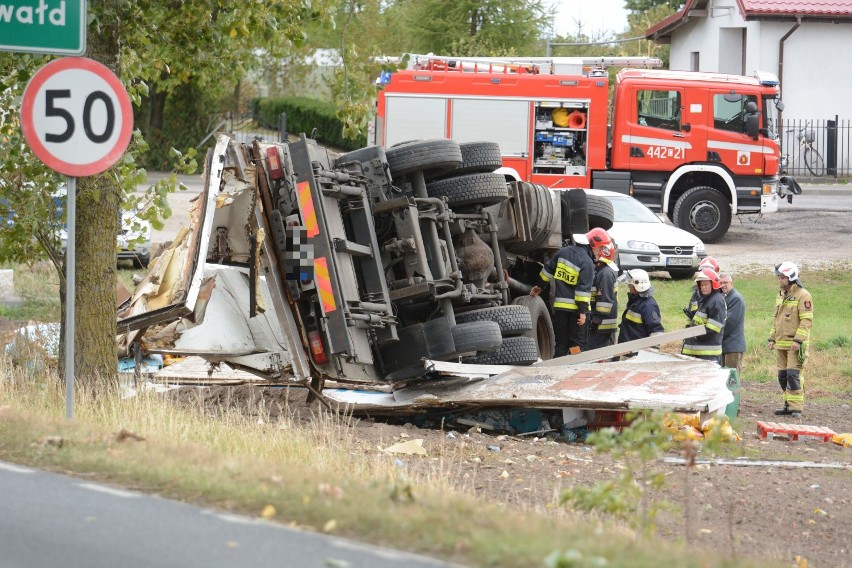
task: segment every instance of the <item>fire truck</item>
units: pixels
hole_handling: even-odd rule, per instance
[[[778,113],[782,108],[777,77],[760,72],[753,77],[637,68],[659,62],[630,57],[615,61],[574,58],[457,58],[410,55],[405,69],[381,75],[373,142],[386,147],[414,139],[450,138],[459,142],[488,141],[499,143],[503,166],[500,171],[510,180],[528,181],[555,189],[598,188],[631,194],[653,210],[664,213],[676,225],[711,243],[726,235],[733,215],[777,212],[781,199],[801,190],[795,182],[779,175]],[[611,93],[606,64],[630,65],[618,72]]]

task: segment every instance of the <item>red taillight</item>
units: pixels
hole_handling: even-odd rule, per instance
[[[266,151],[269,175],[272,180],[279,180],[283,178],[284,174],[278,150],[278,148],[274,146],[269,146]]]
[[[327,358],[319,331],[308,331],[308,340],[315,363],[319,364],[323,364],[327,362]]]

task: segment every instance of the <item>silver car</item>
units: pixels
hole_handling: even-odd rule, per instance
[[[647,271],[668,271],[672,278],[689,278],[694,274],[700,261],[707,256],[704,243],[696,236],[663,221],[653,212],[640,202],[631,196],[614,192],[590,189],[587,194],[601,197],[612,203],[614,211],[614,224],[608,231],[615,241],[618,248],[617,263],[621,269],[641,268]]]

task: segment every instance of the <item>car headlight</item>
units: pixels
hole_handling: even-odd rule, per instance
[[[699,242],[701,243],[696,244],[693,250],[697,253],[704,253],[705,251],[705,246],[703,242]]]
[[[631,240],[627,241],[627,248],[633,250],[637,250],[655,252],[659,253],[659,247],[655,244],[650,242]]]

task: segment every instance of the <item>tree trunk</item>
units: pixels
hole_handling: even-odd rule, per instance
[[[119,223],[121,191],[111,175],[102,175],[78,179],[77,184],[76,217],[76,309],[74,342],[75,346],[74,369],[76,379],[81,386],[90,387],[94,393],[100,391],[99,387],[113,381],[117,375],[116,336],[116,239]],[[88,34],[88,56],[117,72],[119,47],[116,25],[104,25]]]
[[[157,90],[157,83],[152,83],[149,94],[149,104],[150,111],[148,123],[149,130],[162,130],[164,122],[164,111],[167,93]]]

